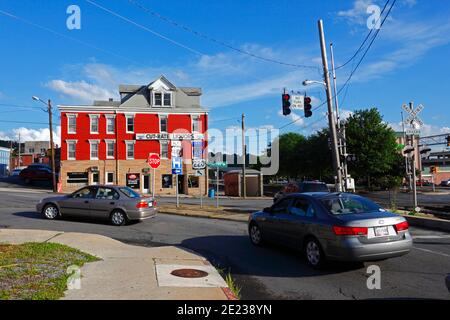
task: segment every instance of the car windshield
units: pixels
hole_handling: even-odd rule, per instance
[[[118,189],[127,196],[131,198],[140,198],[140,195],[136,192],[130,188],[128,187],[123,187]]]
[[[326,198],[321,200],[322,203],[329,212],[334,215],[368,213],[368,212],[381,211],[382,209],[378,205],[371,201],[365,198],[357,196],[341,196],[343,195],[331,198]]]
[[[319,183],[304,183],[303,186],[303,192],[327,192],[329,191],[327,186],[325,185],[327,184]]]

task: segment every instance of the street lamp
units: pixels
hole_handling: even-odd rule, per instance
[[[305,80],[302,82],[303,86],[307,86],[313,84],[321,84],[325,86],[326,86],[326,83],[322,81],[310,80]]]
[[[55,166],[55,161],[54,146],[53,139],[52,118],[52,108],[51,101],[52,100],[48,99],[47,103],[42,100],[38,97],[36,96],[32,96],[32,100],[38,101],[46,105],[47,109],[42,109],[49,114],[49,123],[51,151],[52,174],[53,193],[57,191],[56,181]]]

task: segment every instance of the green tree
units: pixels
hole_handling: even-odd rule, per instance
[[[390,184],[397,184],[398,178],[403,173],[397,169],[400,163],[398,154],[395,133],[387,124],[382,121],[382,117],[376,108],[370,109],[355,111],[353,115],[346,121],[346,131],[348,152],[356,154],[357,161],[349,163],[349,171],[357,178],[364,178],[369,188],[373,182],[380,178],[390,176]]]
[[[306,142],[306,138],[302,135],[294,132],[290,132],[281,135],[276,139],[279,139],[279,175],[288,177],[289,178],[297,179],[299,176],[299,168],[300,170],[299,161],[299,150],[300,146]]]

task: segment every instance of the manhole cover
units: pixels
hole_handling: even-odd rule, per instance
[[[189,269],[186,268],[182,269],[173,270],[171,273],[171,274],[178,277],[189,278],[200,278],[208,276],[208,273],[204,271],[196,269]]]

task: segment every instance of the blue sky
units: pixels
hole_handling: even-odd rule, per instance
[[[117,98],[118,83],[146,84],[162,73],[177,86],[200,86],[203,90],[202,102],[210,111],[210,126],[222,129],[239,125],[238,119],[244,111],[247,127],[280,127],[300,117],[303,113],[294,113],[288,117],[281,116],[281,89],[305,90],[301,83],[304,79],[320,79],[320,51],[316,21],[321,17],[324,21],[327,43],[333,42],[337,66],[342,64],[354,53],[368,32],[366,7],[371,4],[384,5],[385,0],[319,1],[269,0],[225,1],[170,1],[170,5],[162,1],[138,0],[140,4],[170,19],[232,46],[263,57],[292,64],[312,66],[317,68],[299,68],[261,61],[206,40],[146,13],[127,0],[58,1],[2,0],[0,4],[0,62],[2,75],[0,79],[0,120],[21,122],[0,122],[0,138],[17,138],[17,132],[30,139],[40,139],[48,135],[45,124],[47,116],[30,97],[35,94],[44,99],[51,98],[54,104],[88,104],[94,99]],[[447,96],[450,91],[449,73],[450,5],[444,0],[398,0],[394,8],[348,88],[340,96],[344,116],[354,110],[376,106],[394,128],[399,129],[401,105],[410,101],[423,104],[425,108],[421,115],[425,123],[423,134],[450,132],[450,114],[447,104]],[[323,107],[314,112],[313,117],[299,120],[280,132],[295,131],[308,134],[326,125]],[[67,7],[74,4],[81,8],[81,30],[70,30],[66,27]],[[314,86],[307,89],[313,97],[313,108],[326,98],[322,87]],[[352,63],[338,71],[338,85],[342,85],[352,68]],[[101,9],[92,2],[104,7],[110,12]],[[111,11],[130,20],[125,21]]]

